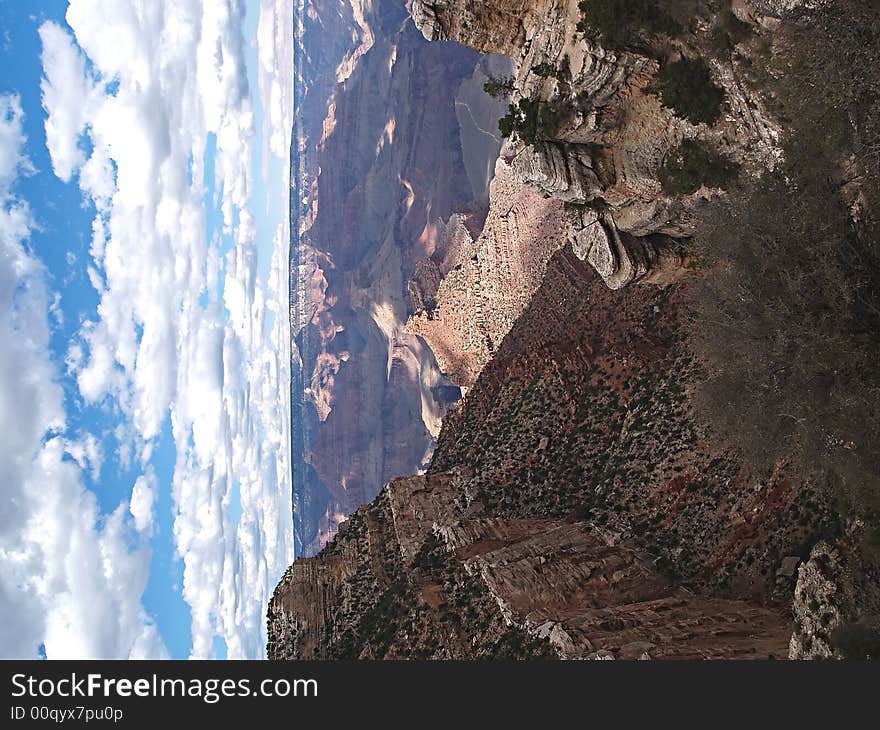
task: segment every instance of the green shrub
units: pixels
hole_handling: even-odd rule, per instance
[[[702,59],[682,58],[664,66],[658,75],[659,91],[663,105],[673,110],[678,116],[695,124],[704,123],[711,125],[718,119],[724,95],[723,90],[713,82],[709,68]]]
[[[580,32],[597,36],[607,48],[620,49],[641,45],[649,38],[660,34],[674,37],[680,35],[683,29],[681,24],[672,16],[667,8],[668,4],[654,0],[583,0],[578,4],[583,16],[577,27]]]
[[[521,99],[518,105],[510,104],[508,110],[508,114],[500,119],[498,123],[500,134],[506,138],[515,132],[528,144],[533,144],[541,139],[550,139],[556,134],[560,121],[560,115],[557,107],[553,104],[530,99]]]
[[[533,66],[531,70],[537,75],[546,78],[557,75],[557,71],[556,67],[549,63],[544,62]]]
[[[735,179],[738,172],[737,165],[711,149],[698,140],[689,139],[684,141],[670,153],[658,173],[664,192],[669,195],[686,195],[694,192],[703,186],[714,188],[727,189]]]
[[[498,98],[509,97],[512,93],[514,89],[514,82],[512,77],[507,76],[497,77],[491,75],[484,84],[484,91],[494,98]]]

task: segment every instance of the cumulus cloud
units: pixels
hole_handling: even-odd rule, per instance
[[[26,557],[20,576],[29,582],[45,607],[44,645],[48,658],[121,657],[164,656],[166,652],[154,624],[147,616],[140,603],[148,576],[150,553],[146,544],[136,542],[126,521],[124,502],[109,516],[99,519],[95,496],[83,486],[78,468],[62,459],[63,447],[60,439],[51,439],[38,453],[33,465],[32,481],[26,486],[32,502],[25,535]]]
[[[68,181],[73,173],[85,160],[84,152],[79,145],[79,138],[85,126],[90,107],[97,93],[94,83],[86,74],[84,59],[61,28],[53,23],[45,23],[39,30],[43,51],[43,64],[47,72],[41,83],[42,104],[50,114],[46,124],[47,145],[55,174],[64,181]]]
[[[0,101],[0,471],[3,475],[4,508],[0,513],[0,616],[0,654],[9,657],[36,657],[40,643],[50,658],[161,656],[166,652],[154,625],[140,604],[149,564],[149,547],[137,542],[120,508],[101,519],[94,495],[83,485],[82,470],[100,464],[100,449],[86,436],[74,447],[61,436],[66,426],[62,387],[58,384],[56,368],[49,356],[49,320],[51,303],[41,262],[25,247],[33,224],[28,206],[14,194],[15,178],[32,169],[23,155],[22,113],[17,96],[1,96]],[[83,465],[64,457],[73,448],[80,456]]]
[[[156,477],[152,468],[148,468],[146,473],[137,478],[132,491],[129,508],[134,520],[136,530],[149,533],[152,527],[153,517],[153,503],[155,499],[156,485]]]
[[[67,442],[66,451],[76,462],[82,470],[87,471],[96,482],[99,478],[104,456],[102,443],[93,434],[89,433],[76,440]]]
[[[47,138],[56,175],[76,179],[85,197],[95,204],[90,276],[100,299],[96,318],[84,324],[66,359],[86,402],[111,404],[126,416],[140,444],[140,463],[148,463],[151,444],[169,416],[177,454],[172,486],[175,546],[184,563],[183,596],[191,608],[194,657],[210,656],[215,637],[223,637],[230,657],[261,657],[265,644],[264,609],[275,583],[293,556],[289,448],[289,331],[286,314],[288,229],[282,222],[274,240],[261,247],[248,203],[252,188],[251,163],[256,123],[245,63],[244,6],[237,0],[184,0],[165,4],[115,0],[71,0],[66,19],[72,33],[49,22],[41,27]],[[223,229],[233,240],[231,250],[220,252],[217,238],[208,242],[203,184],[209,135],[216,139],[214,169]],[[291,45],[292,33],[284,38],[293,11],[289,0],[263,4],[262,12],[278,14],[257,40],[259,58],[266,58],[265,43]],[[148,472],[133,488],[129,508],[138,531],[149,532],[153,500],[162,487]],[[288,158],[290,127],[279,110],[272,150]],[[78,111],[59,87],[67,81],[89,99]],[[260,278],[260,258],[273,251],[268,280]],[[270,108],[268,88],[262,95],[264,108]],[[240,504],[240,516],[233,516],[232,503]],[[78,144],[85,134],[90,145]]]

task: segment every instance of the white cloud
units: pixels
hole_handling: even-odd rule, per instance
[[[38,29],[43,49],[43,66],[48,71],[41,83],[42,102],[49,115],[46,125],[46,137],[54,172],[61,180],[68,181],[75,170],[83,164],[85,156],[78,142],[85,125],[91,103],[96,94],[95,84],[86,76],[84,58],[70,42],[66,33],[54,23],[45,23]]]
[[[66,426],[62,389],[49,354],[49,298],[42,263],[25,248],[32,224],[28,205],[16,197],[13,187],[17,174],[31,170],[23,155],[22,112],[16,96],[0,96],[0,471],[3,475],[4,507],[0,514],[0,610],[0,655],[11,657],[36,657],[41,642],[50,658],[124,657],[165,654],[155,626],[140,605],[149,563],[149,547],[133,540],[134,536],[120,509],[101,519],[94,495],[82,483],[82,467],[64,457],[68,446],[60,435]],[[100,462],[100,449],[86,436],[77,447],[84,465],[93,468]]]
[[[133,488],[129,508],[134,520],[136,529],[140,532],[149,533],[152,527],[153,519],[153,504],[155,499],[156,485],[156,478],[153,470],[149,467],[147,472],[139,477],[136,481]]]
[[[61,296],[60,292],[55,292],[49,308],[50,313],[57,326],[63,326],[64,320],[64,316],[61,304]]]
[[[292,0],[261,0],[257,34],[257,47],[259,63],[259,83],[261,98],[269,120],[268,149],[263,151],[264,166],[269,152],[282,160],[289,158],[290,131],[292,127],[293,97],[292,71],[293,67],[293,45],[290,41],[294,34]]]
[[[148,576],[150,553],[147,544],[136,542],[126,521],[124,503],[107,517],[99,519],[95,496],[82,486],[79,471],[73,464],[62,460],[63,447],[59,439],[52,439],[41,449],[34,463],[33,480],[26,486],[33,499],[25,533],[26,561],[17,560],[20,579],[29,582],[45,607],[44,642],[48,658],[123,658],[150,653],[161,658],[165,651],[154,624],[147,616],[140,602]]]
[[[183,0],[166,4],[115,0],[71,0],[66,19],[73,35],[47,22],[42,29],[47,130],[76,130],[49,143],[55,173],[76,175],[81,191],[97,208],[91,251],[95,274],[91,279],[100,299],[95,321],[85,323],[67,357],[82,397],[90,403],[109,402],[130,419],[143,464],[169,413],[177,455],[173,481],[175,545],[184,563],[183,597],[191,606],[194,657],[210,656],[215,635],[224,639],[230,657],[259,657],[265,649],[265,606],[277,581],[293,555],[289,447],[289,329],[287,325],[287,228],[282,222],[275,238],[268,282],[258,275],[260,259],[271,247],[256,240],[258,228],[247,206],[252,191],[251,164],[256,122],[246,73],[243,4],[237,0]],[[215,176],[224,228],[235,244],[224,256],[206,236],[203,181],[208,134],[216,136]],[[290,114],[283,115],[284,97],[263,84],[264,68],[259,86],[270,127],[263,135],[282,162],[289,157]],[[289,48],[292,37],[291,1],[264,2],[260,13],[275,13],[258,38],[258,57],[284,58],[281,52],[265,49],[266,42]],[[146,533],[157,489],[168,488],[146,478],[134,486],[129,507],[136,525]],[[79,76],[69,82],[90,98],[79,116],[69,107],[73,100],[54,90],[74,67]],[[93,149],[87,158],[75,141],[86,133]],[[286,77],[273,82],[292,90],[292,61]],[[232,518],[232,501],[241,502],[241,519]],[[279,195],[286,199],[287,184],[281,179]]]
[[[84,357],[84,353],[82,348],[78,343],[74,342],[69,347],[65,359],[65,363],[68,373],[73,374],[77,373],[82,368]]]
[[[7,214],[17,208],[22,208],[24,204],[12,196],[11,187],[20,174],[29,174],[33,169],[31,163],[22,153],[25,138],[22,129],[22,113],[19,96],[5,94],[0,97],[0,200],[3,204],[4,224],[8,223]],[[5,228],[1,232],[5,234],[10,230]]]
[[[83,434],[78,440],[68,441],[65,445],[65,450],[77,463],[82,470],[88,472],[96,482],[99,478],[104,456],[102,443],[91,433]]]

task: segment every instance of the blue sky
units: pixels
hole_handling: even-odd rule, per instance
[[[292,556],[290,521],[287,289],[287,149],[290,126],[290,0],[254,0],[240,4],[193,0],[147,11],[121,0],[26,3],[0,0],[3,56],[0,94],[7,103],[5,156],[13,170],[3,194],[5,215],[27,210],[26,232],[3,238],[15,262],[4,288],[6,325],[17,333],[25,315],[38,311],[46,323],[45,343],[23,338],[14,354],[26,364],[2,383],[3,429],[14,428],[14,409],[61,398],[8,459],[16,468],[6,496],[21,514],[0,536],[0,556],[13,577],[0,595],[22,628],[0,643],[2,656],[259,656],[263,650],[265,601]],[[73,581],[70,562],[78,550],[93,557],[81,581]],[[82,535],[65,527],[63,513],[78,515]],[[41,367],[50,377],[20,381]],[[32,569],[36,559],[50,563],[40,576]],[[109,626],[89,614],[114,616]]]

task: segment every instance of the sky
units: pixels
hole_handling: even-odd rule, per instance
[[[292,0],[0,0],[0,500],[0,657],[93,658],[258,658],[265,655],[265,604],[293,556],[291,507],[288,286],[289,143],[292,120]]]

